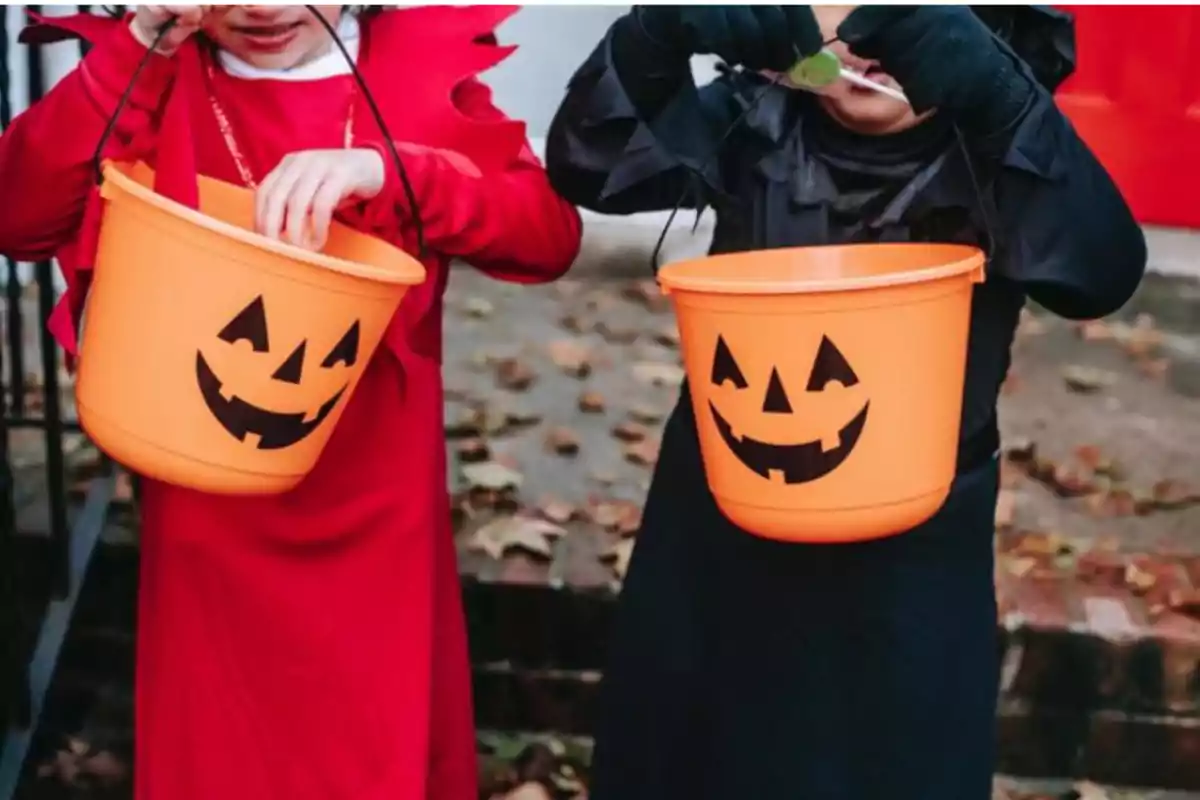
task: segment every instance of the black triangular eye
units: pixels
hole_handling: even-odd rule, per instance
[[[773,369],[762,408],[764,413],[792,413],[792,409],[781,380],[776,369]]]
[[[858,378],[844,357],[836,347],[827,337],[823,337],[819,347],[813,368],[807,386],[807,391],[822,391],[830,381],[838,381],[845,387],[857,385]]]
[[[325,368],[329,368],[340,362],[352,367],[356,362],[359,348],[360,328],[357,319],[338,343],[332,349],[320,365]]]
[[[722,337],[718,336],[711,376],[712,385],[720,386],[727,380],[731,381],[737,389],[744,389],[748,385],[741,371]]]
[[[260,294],[235,317],[225,327],[218,335],[221,340],[231,344],[243,339],[249,341],[255,352],[267,352],[269,348],[267,325],[264,302]]]
[[[306,342],[303,341],[271,377],[276,380],[294,384],[299,384],[301,380],[304,359],[306,348]]]

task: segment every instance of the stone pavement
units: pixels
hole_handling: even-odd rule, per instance
[[[1189,371],[1200,337],[1195,284],[1151,276],[1136,301],[1114,320],[1078,326],[1031,312],[1022,327],[1001,409],[1008,450],[998,528],[998,589],[1006,654],[1000,730],[1005,768],[1024,774],[1081,775],[1118,782],[1200,787],[1200,558],[1200,403]],[[649,282],[576,279],[545,287],[507,287],[462,270],[452,281],[447,314],[448,432],[458,460],[453,476],[461,489],[460,550],[467,587],[482,723],[496,727],[587,731],[613,595],[632,544],[663,415],[673,403],[679,372],[670,311]]]
[[[1200,284],[1161,276],[1149,278],[1136,300],[1114,320],[1079,327],[1032,312],[1023,324],[1001,408],[1007,451],[1003,498],[997,518],[998,583],[1005,664],[1000,725],[1004,771],[1059,778],[1045,786],[1023,783],[1009,798],[1080,797],[1084,800],[1182,800],[1200,795],[1144,793],[1068,794],[1076,780],[1200,789],[1200,495],[1200,384],[1192,368],[1200,351]],[[482,728],[587,734],[615,598],[636,530],[662,421],[673,402],[680,373],[672,315],[651,283],[632,279],[598,280],[590,269],[550,287],[500,285],[464,268],[452,277],[446,316],[447,430],[464,589],[471,631],[479,721]],[[25,798],[129,797],[118,785],[106,794],[78,794],[58,774],[96,752],[57,754],[67,733],[127,756],[134,552],[120,544],[107,548],[94,572],[92,594],[65,656],[51,723],[39,745],[39,760],[56,764],[41,781],[32,773]],[[26,502],[27,530],[36,530],[37,501]],[[129,536],[114,524],[109,541],[130,542]],[[633,273],[624,255],[612,262]]]

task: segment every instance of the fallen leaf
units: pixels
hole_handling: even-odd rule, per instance
[[[1157,482],[1152,486],[1151,493],[1155,504],[1161,509],[1178,509],[1200,501],[1200,494],[1181,483],[1175,480],[1165,479]]]
[[[462,472],[464,478],[473,489],[481,489],[497,491],[519,488],[524,477],[514,470],[495,461],[476,464],[471,464],[463,467]]]
[[[589,473],[589,478],[595,482],[604,485],[609,485],[614,484],[617,480],[617,475],[611,471],[603,470],[595,470]]]
[[[637,340],[639,333],[635,328],[619,327],[615,327],[604,321],[600,321],[595,326],[595,331],[607,342],[611,344],[622,345],[626,345],[631,344]]]
[[[625,459],[630,462],[639,466],[651,467],[656,464],[660,447],[659,439],[648,437],[643,440],[626,444],[623,449]]]
[[[1062,375],[1068,389],[1076,393],[1089,394],[1097,392],[1112,386],[1116,380],[1116,374],[1104,370],[1078,365],[1068,365],[1062,369]]]
[[[591,373],[590,350],[583,344],[575,340],[560,340],[550,343],[547,347],[551,360],[566,374],[579,378],[585,377]]]
[[[474,438],[461,441],[456,445],[455,449],[456,455],[460,462],[465,463],[477,463],[487,461],[490,457],[490,450],[486,441],[480,438]]]
[[[668,304],[665,297],[656,281],[652,279],[644,279],[629,283],[622,287],[621,294],[624,298],[642,304],[654,311],[665,310]]]
[[[542,499],[538,505],[539,512],[549,521],[560,525],[568,523],[578,515],[579,511],[575,506],[557,497],[549,496]]]
[[[468,316],[476,318],[485,318],[491,315],[494,310],[494,306],[489,300],[479,297],[469,297],[464,303],[464,309]]]
[[[614,572],[619,579],[624,579],[628,569],[635,542],[633,538],[622,538],[601,555],[602,560],[611,565]]]
[[[998,528],[1010,528],[1014,523],[1017,495],[1014,491],[1007,489],[1000,489],[997,498],[995,516],[995,526]]]
[[[678,347],[679,343],[679,335],[677,327],[673,325],[659,329],[653,337],[655,342],[661,345],[669,347]]]
[[[646,426],[639,423],[626,421],[619,423],[612,429],[612,435],[617,439],[624,442],[635,442],[643,440],[650,435],[650,431]]]
[[[657,407],[646,404],[636,404],[630,408],[629,413],[631,418],[636,422],[644,424],[654,424],[662,420],[664,413]]]
[[[1125,573],[1125,581],[1128,587],[1136,593],[1144,594],[1153,589],[1157,582],[1157,576],[1152,572],[1146,569],[1141,565],[1135,562],[1127,565]]]
[[[588,515],[592,522],[606,529],[624,536],[634,535],[641,527],[641,507],[635,502],[624,500],[604,500],[591,503],[588,508]]]
[[[570,332],[579,334],[584,332],[584,325],[580,318],[574,314],[568,314],[559,319],[559,323],[561,327]]]
[[[606,406],[606,402],[604,396],[597,391],[586,391],[578,398],[578,407],[581,412],[591,414],[604,413]]]
[[[511,391],[523,391],[529,388],[536,379],[536,375],[531,368],[516,358],[499,359],[496,365],[495,373],[497,385]]]
[[[1168,594],[1167,607],[1174,611],[1200,619],[1200,589],[1177,589]]]
[[[1118,554],[1110,552],[1092,550],[1081,554],[1076,563],[1076,573],[1084,582],[1116,588],[1124,584],[1127,564],[1127,560]]]
[[[631,367],[635,378],[644,383],[655,386],[676,387],[681,385],[685,376],[684,370],[677,365],[661,362],[653,362],[648,361],[636,363]]]
[[[504,425],[521,427],[536,424],[542,420],[542,414],[514,400],[499,408],[497,414],[503,421]]]
[[[514,515],[493,519],[479,527],[471,536],[468,545],[470,549],[487,553],[491,558],[499,560],[512,548],[549,560],[552,556],[551,540],[563,536],[566,532],[563,528],[548,521],[530,517]]]
[[[568,456],[576,455],[580,448],[580,441],[578,435],[569,428],[561,426],[555,426],[548,431],[546,437],[546,446],[549,451],[559,455]]]

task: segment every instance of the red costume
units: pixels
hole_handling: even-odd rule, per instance
[[[522,282],[549,281],[565,271],[579,247],[580,225],[576,211],[556,196],[526,143],[522,124],[504,119],[475,75],[501,61],[512,49],[497,47],[491,33],[513,8],[416,8],[363,18],[359,66],[397,141],[426,225],[428,280],[408,293],[313,473],[295,491],[280,497],[219,497],[152,482],[144,484],[138,645],[136,795],[141,800],[470,800],[476,796],[474,739],[466,643],[446,494],[440,369],[442,297],[450,258],[460,257],[502,279]],[[80,66],[0,136],[0,176],[7,190],[0,200],[0,252],[23,261],[58,256],[70,289],[51,323],[63,346],[73,352],[99,215],[90,159],[103,128],[145,51],[122,21],[85,16],[43,19],[24,33],[27,42],[82,37],[94,45]],[[353,108],[354,146],[381,147],[382,139],[365,103],[352,103],[352,75],[297,82],[240,79],[207,67],[213,56],[192,38],[173,58],[152,57],[119,121],[108,156],[146,159],[156,166],[160,193],[194,203],[195,170],[236,184],[240,176],[214,115],[212,98],[218,96],[249,166],[260,181],[289,151],[342,146],[348,108]],[[398,176],[391,174],[381,195],[342,218],[414,250],[414,237]]]

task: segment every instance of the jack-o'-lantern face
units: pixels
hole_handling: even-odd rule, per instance
[[[304,386],[312,369],[344,372],[358,360],[360,341],[360,322],[354,319],[338,342],[315,364],[307,364],[308,339],[276,350],[272,348],[267,311],[263,296],[253,300],[220,330],[217,336],[223,347],[238,347],[245,350],[242,357],[255,360],[252,368],[270,371],[270,393],[283,405],[305,407],[306,411],[284,411],[256,405],[238,394],[238,386],[226,386],[199,349],[196,355],[196,378],[207,408],[224,429],[239,441],[246,442],[250,436],[258,450],[273,450],[290,447],[306,438],[324,422],[347,390],[348,383],[345,374],[336,376],[334,389],[319,398],[318,406],[304,400],[312,396],[312,390]],[[289,390],[306,389],[292,396]],[[281,352],[288,353],[281,361],[277,355]],[[325,376],[324,385],[333,376]]]
[[[814,359],[799,357],[804,366],[798,371],[791,363],[773,365],[768,375],[746,376],[723,337],[717,337],[711,375],[712,390],[709,407],[720,436],[731,453],[747,468],[766,479],[791,485],[812,482],[833,472],[852,454],[866,423],[870,401],[863,398],[856,373],[829,337],[822,337]],[[778,433],[771,434],[769,439],[752,437],[752,431],[809,430],[817,435],[806,440],[777,440]],[[798,419],[802,425],[785,424]],[[801,372],[811,363],[811,370]]]

